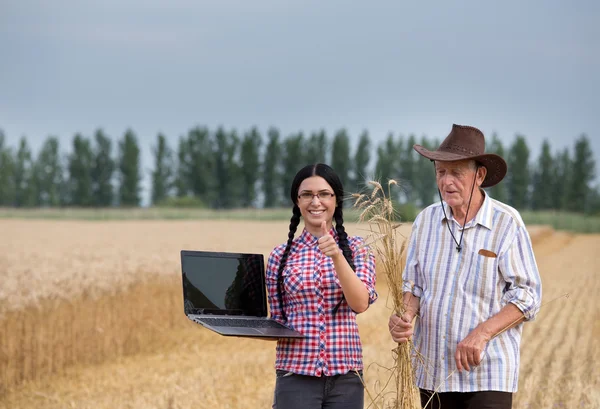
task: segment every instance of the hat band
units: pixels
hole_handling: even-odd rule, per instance
[[[475,152],[462,146],[454,144],[447,144],[443,146],[442,146],[437,150],[439,151],[454,152],[458,152],[468,154],[473,156],[475,155],[479,155],[482,153]]]

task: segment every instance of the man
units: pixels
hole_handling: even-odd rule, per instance
[[[424,362],[416,365],[416,382],[420,389],[423,408],[428,401],[428,408],[512,408],[512,395],[518,387],[519,352],[523,322],[534,319],[541,303],[541,281],[527,230],[518,211],[490,197],[482,188],[493,186],[502,180],[508,170],[505,161],[498,155],[484,153],[485,141],[483,133],[474,127],[453,125],[451,132],[435,152],[418,145],[413,146],[418,153],[434,162],[440,202],[426,208],[415,218],[407,251],[407,259],[403,277],[406,312],[402,317],[390,316],[389,327],[394,342],[405,342],[413,335],[412,322],[415,317],[414,343],[416,350],[424,356]]]

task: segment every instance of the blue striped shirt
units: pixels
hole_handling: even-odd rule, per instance
[[[523,323],[493,338],[487,345],[481,364],[470,371],[458,371],[454,358],[457,346],[477,325],[495,315],[508,303],[514,303],[523,313],[526,320],[533,320],[538,311],[541,301],[541,282],[529,235],[518,211],[484,194],[484,202],[475,217],[465,225],[462,241],[462,251],[458,252],[448,228],[448,224],[458,241],[463,227],[453,218],[449,207],[445,202],[446,219],[439,202],[424,209],[413,223],[404,275],[404,291],[419,297],[420,305],[414,336],[415,347],[424,357],[424,363],[415,361],[417,386],[439,392],[471,392],[487,390],[516,392],[518,387],[519,351]]]

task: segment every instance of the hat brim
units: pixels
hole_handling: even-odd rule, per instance
[[[476,160],[486,167],[487,173],[485,178],[481,186],[484,188],[493,186],[499,183],[505,176],[507,172],[507,165],[503,158],[495,154],[463,155],[451,152],[437,151],[431,151],[420,145],[414,145],[413,147],[417,153],[424,157],[434,161],[449,162],[464,160]]]

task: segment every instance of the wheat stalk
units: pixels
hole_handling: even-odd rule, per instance
[[[360,222],[366,222],[369,227],[369,237],[365,240],[376,253],[378,265],[385,275],[393,305],[393,309],[398,316],[404,314],[402,269],[403,271],[403,256],[406,244],[406,238],[401,236],[397,230],[400,226],[398,213],[394,208],[391,193],[391,187],[399,184],[393,179],[387,182],[387,193],[379,181],[371,181],[367,184],[374,190],[369,194],[355,194],[351,197],[355,198],[354,207],[360,210]],[[411,340],[407,342],[400,344],[393,350],[394,365],[392,371],[395,376],[396,389],[395,398],[388,406],[397,409],[417,409],[421,407],[419,392],[415,384],[415,374],[412,360],[413,356],[420,357]],[[375,400],[365,384],[369,398],[376,407]],[[378,393],[377,397],[384,395],[387,385]]]

